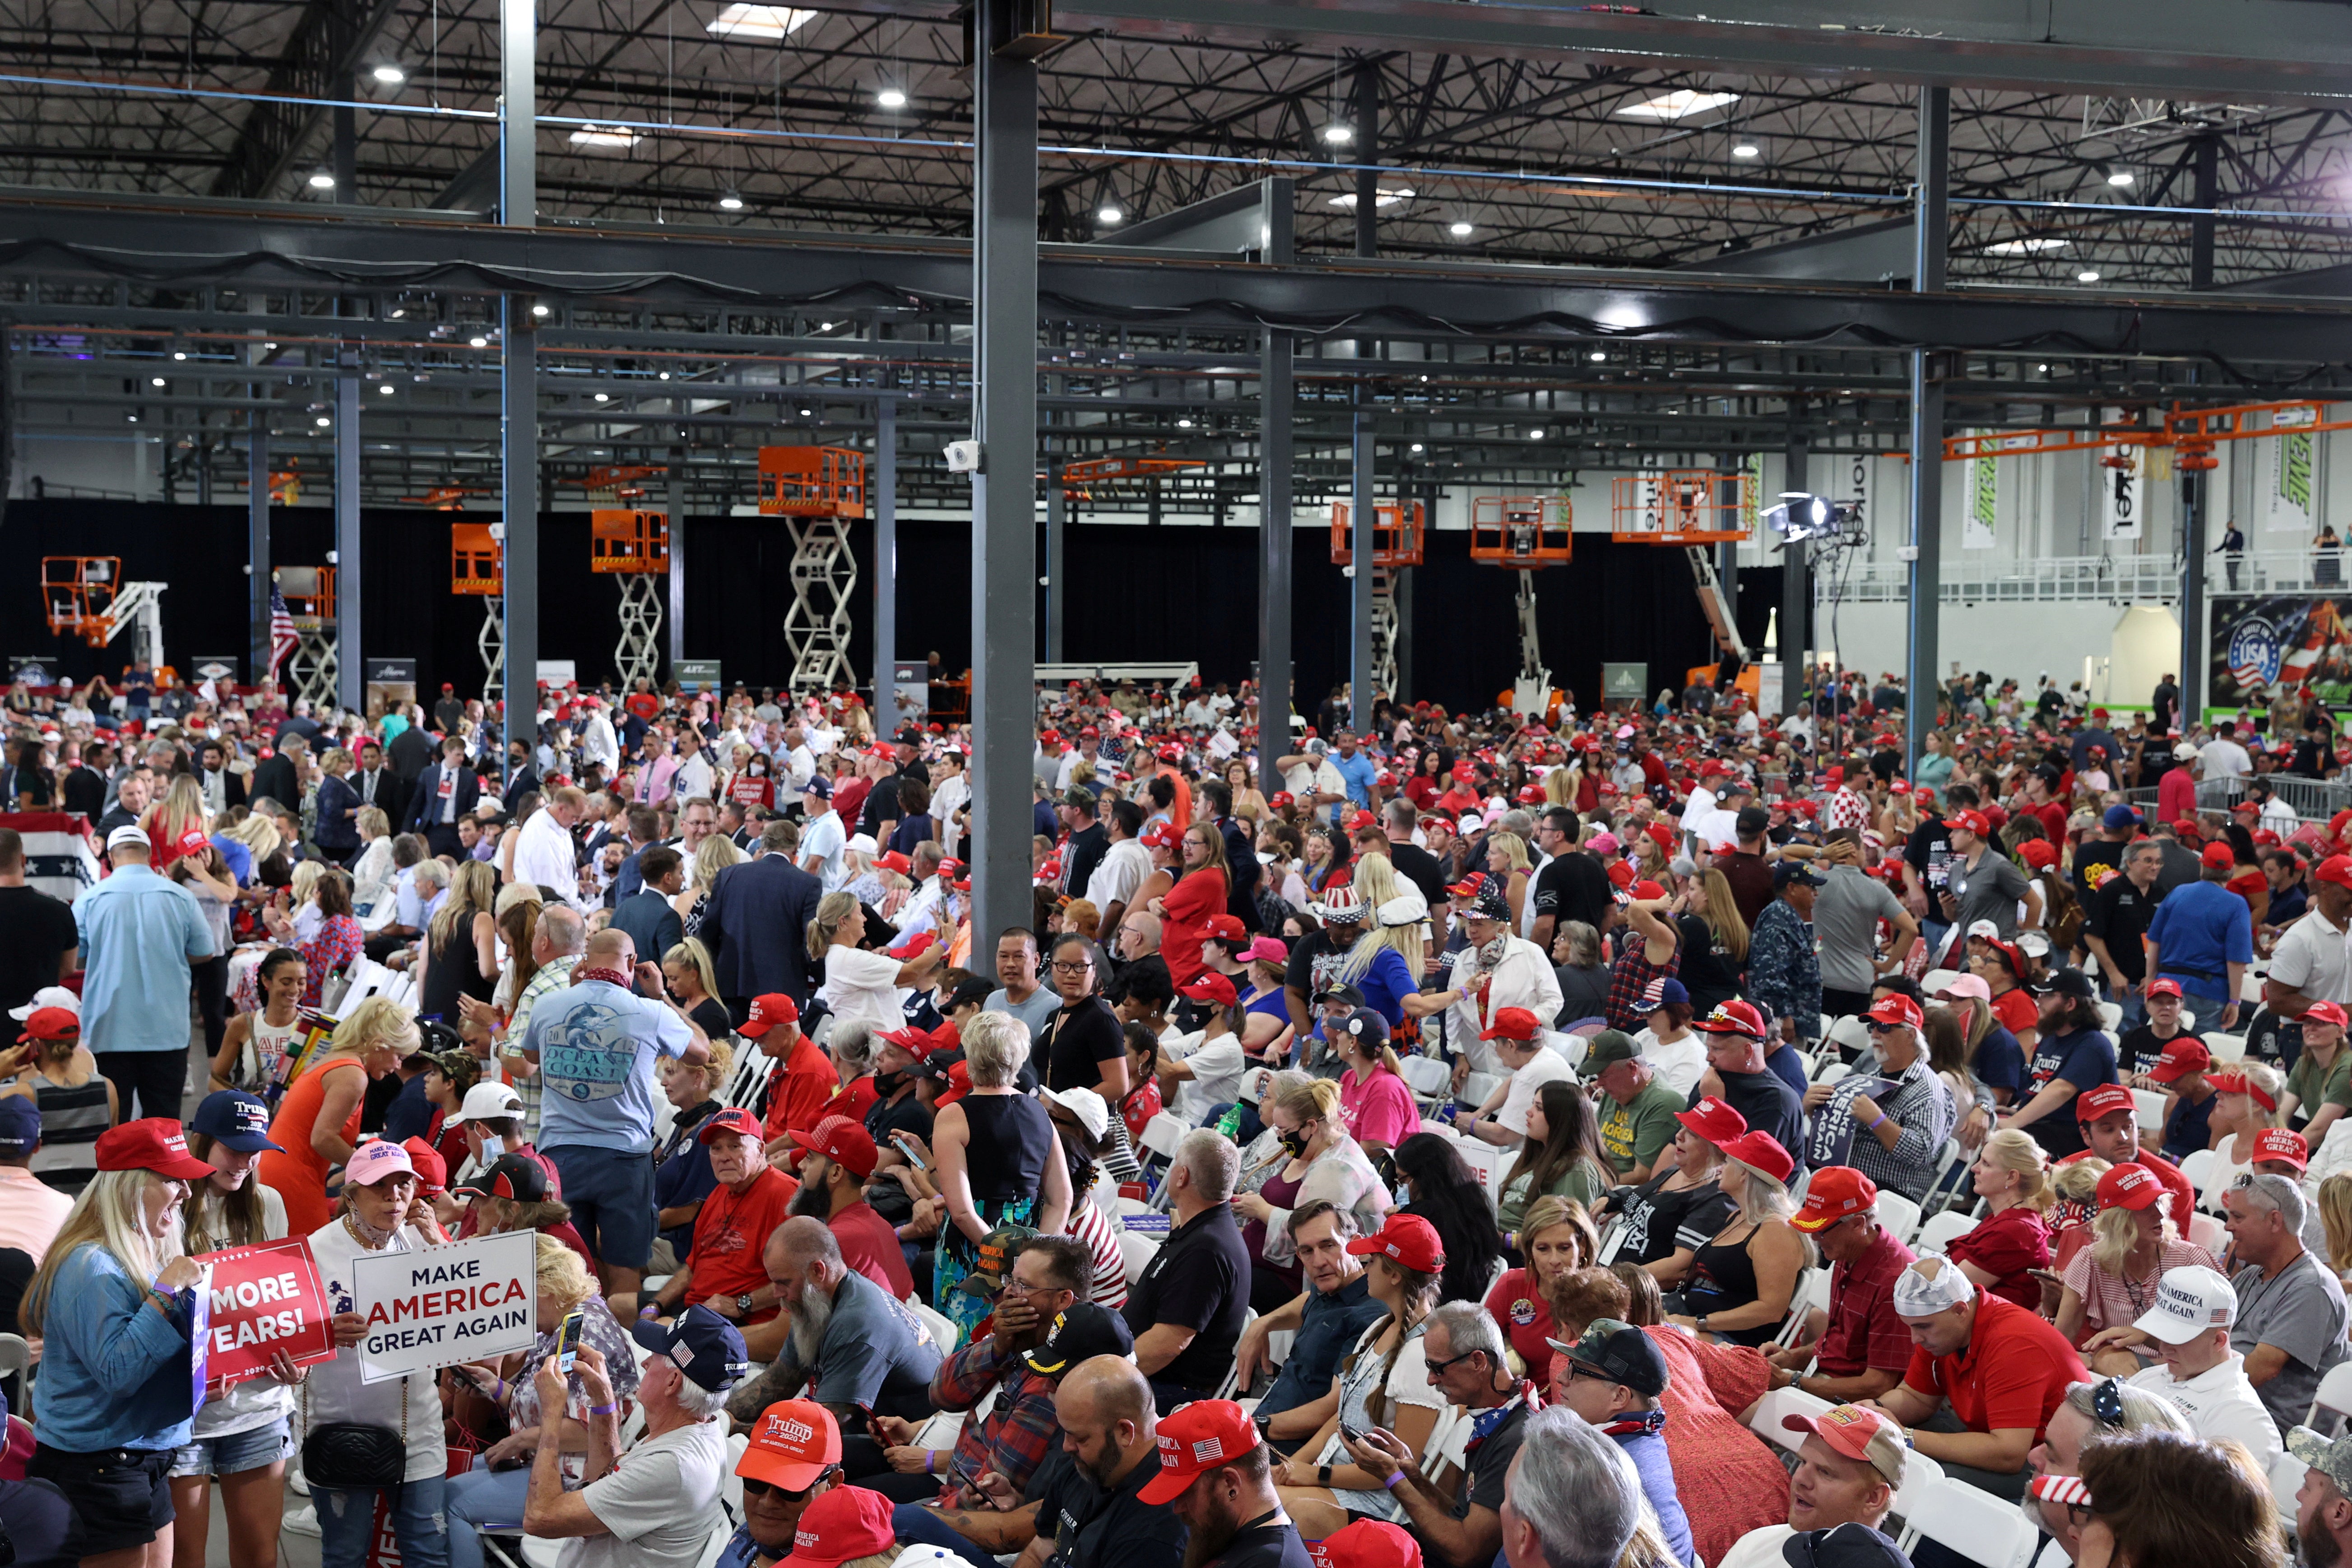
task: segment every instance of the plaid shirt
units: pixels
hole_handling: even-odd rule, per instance
[[[1876,1242],[1857,1259],[1833,1265],[1828,1319],[1816,1349],[1821,1374],[1834,1377],[1856,1376],[1870,1369],[1901,1373],[1909,1367],[1913,1348],[1909,1331],[1894,1308],[1894,1288],[1900,1276],[1916,1258],[1912,1250],[1881,1226]]]
[[[1646,940],[1637,931],[1631,931],[1622,951],[1613,963],[1606,1006],[1607,1022],[1611,1027],[1636,1034],[1646,1025],[1644,1016],[1633,1011],[1652,980],[1677,977],[1683,950],[1679,941],[1665,965],[1653,965],[1646,960]]]
[[[560,955],[539,969],[517,998],[505,1035],[509,1049],[519,1050],[536,1005],[550,994],[569,985],[572,972],[581,960],[581,955]],[[506,1076],[523,1105],[523,1136],[534,1144],[540,1131],[542,1082],[537,1072],[517,1073],[510,1063]]]
[[[1055,1383],[1031,1370],[1018,1353],[1002,1353],[992,1334],[976,1339],[941,1361],[929,1389],[932,1400],[943,1411],[966,1411],[940,1500],[949,1503],[961,1479],[974,1479],[989,1470],[1003,1474],[1016,1492],[1022,1491],[1057,1440],[1060,1430],[1054,1403]],[[996,1400],[985,1420],[976,1420],[971,1413],[991,1390],[1002,1385]]]
[[[1819,958],[1811,927],[1785,900],[1777,900],[1764,909],[1751,933],[1748,995],[1779,1017],[1793,1017],[1800,1038],[1813,1039],[1820,1037],[1822,991]],[[1612,992],[1612,1023],[1615,999]]]

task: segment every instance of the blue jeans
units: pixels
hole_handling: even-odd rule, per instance
[[[974,1568],[999,1568],[996,1559],[943,1523],[936,1510],[918,1504],[898,1504],[893,1510],[893,1532],[902,1544],[926,1544],[939,1547],[964,1558]]]
[[[446,1506],[449,1568],[483,1568],[484,1557],[479,1536],[481,1530],[519,1530],[522,1523],[531,1472],[529,1465],[493,1472],[478,1454],[468,1473],[446,1482]]]
[[[398,1542],[404,1568],[449,1568],[448,1537],[444,1507],[446,1483],[441,1476],[409,1481],[391,1491],[390,1521]],[[364,1568],[374,1517],[376,1489],[338,1489],[313,1484],[312,1496],[321,1533],[321,1568]]]
[[[2207,994],[2192,990],[2183,982],[2183,1007],[2195,1016],[2200,1030],[2215,1030],[2223,1028],[2222,1021],[2226,1002],[2219,994]]]

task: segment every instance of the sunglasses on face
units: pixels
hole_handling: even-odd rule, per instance
[[[806,1500],[816,1487],[840,1476],[840,1467],[829,1465],[809,1487],[798,1489],[786,1489],[779,1485],[748,1477],[740,1478],[744,1494],[747,1499],[762,1497],[773,1493],[785,1502],[798,1502]]]

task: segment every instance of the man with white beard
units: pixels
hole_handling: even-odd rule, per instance
[[[766,1244],[761,1260],[791,1328],[776,1360],[763,1374],[737,1392],[728,1406],[737,1421],[749,1425],[771,1404],[794,1394],[814,1374],[814,1400],[832,1410],[844,1426],[844,1471],[852,1480],[889,1468],[865,1420],[866,1414],[923,1419],[934,1411],[928,1390],[940,1359],[918,1318],[870,1279],[845,1266],[837,1240],[824,1220],[799,1215],[777,1227]]]

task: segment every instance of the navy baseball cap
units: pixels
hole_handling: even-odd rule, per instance
[[[235,1089],[226,1089],[210,1094],[200,1105],[190,1124],[191,1131],[210,1136],[214,1141],[237,1152],[284,1152],[282,1147],[268,1138],[270,1118],[268,1107],[258,1097]]]
[[[653,1319],[640,1320],[632,1326],[632,1335],[637,1343],[658,1355],[667,1356],[688,1380],[713,1393],[730,1388],[751,1371],[747,1347],[735,1325],[703,1305],[690,1306],[668,1325]]]
[[[2107,807],[2101,818],[2105,828],[2111,830],[2135,826],[2141,820],[2137,812],[2128,805],[2119,804]]]
[[[40,1140],[41,1117],[36,1101],[29,1096],[0,1097],[0,1153],[13,1157],[31,1154]]]

